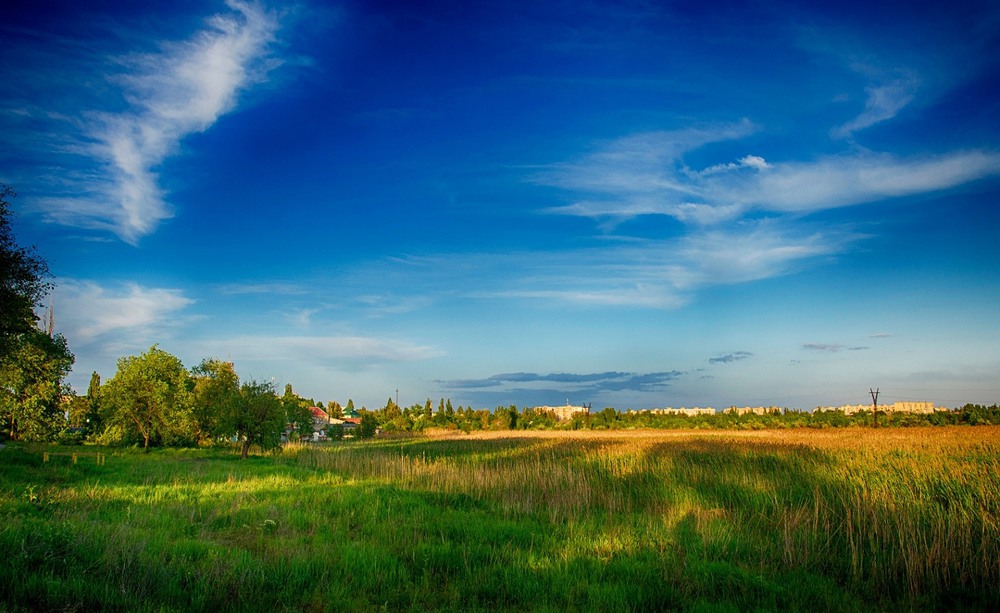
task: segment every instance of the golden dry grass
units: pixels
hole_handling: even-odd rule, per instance
[[[887,590],[917,599],[929,594],[984,590],[1000,582],[1000,426],[957,427],[802,429],[744,431],[664,430],[458,432],[437,429],[411,441],[399,439],[375,445],[303,453],[305,464],[355,478],[369,479],[413,490],[463,496],[493,506],[504,518],[533,517],[556,525],[583,520],[600,522],[595,555],[618,546],[618,554],[635,553],[634,543],[651,543],[667,551],[679,539],[699,543],[698,555],[711,560],[739,559],[752,567],[829,573],[863,592]]]
[[[476,431],[466,434],[460,431],[447,429],[426,429],[422,436],[432,439],[455,440],[549,439],[556,440],[600,440],[620,442],[635,441],[671,442],[698,439],[738,442],[762,442],[783,445],[800,445],[821,449],[866,449],[877,450],[900,449],[941,449],[946,450],[1000,443],[1000,426],[929,426],[925,427],[875,429],[865,427],[816,429],[804,428],[740,431],[687,429],[658,430],[654,429],[619,430],[522,430]]]

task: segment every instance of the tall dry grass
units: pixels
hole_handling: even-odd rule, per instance
[[[760,571],[806,569],[849,585],[863,594],[901,593],[918,603],[921,599],[992,593],[1000,581],[1000,427],[957,427],[880,430],[854,429],[818,431],[688,432],[574,432],[478,433],[468,436],[446,434],[428,439],[305,450],[296,457],[305,465],[354,479],[373,480],[415,490],[462,496],[498,507],[506,518],[535,517],[554,524],[578,521],[600,521],[605,533],[624,541],[648,537],[664,546],[687,538],[707,559],[736,560]]]

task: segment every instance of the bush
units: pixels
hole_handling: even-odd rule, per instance
[[[61,445],[82,445],[85,438],[85,432],[79,428],[65,428],[58,433],[55,438],[56,442]]]
[[[374,415],[368,412],[364,412],[361,416],[359,425],[354,431],[354,436],[359,439],[368,439],[374,437],[378,427],[378,422]]]

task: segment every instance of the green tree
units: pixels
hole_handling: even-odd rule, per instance
[[[386,405],[382,411],[380,422],[386,424],[391,422],[402,416],[402,412],[391,396],[387,401]]]
[[[205,359],[191,371],[194,382],[192,412],[195,439],[198,444],[217,436],[227,436],[232,434],[226,427],[222,427],[226,412],[230,410],[240,389],[240,383],[232,363],[214,359]]]
[[[105,424],[109,442],[120,443],[141,439],[144,447],[147,451],[151,444],[175,444],[193,437],[193,422],[191,414],[191,394],[188,389],[189,375],[179,359],[153,345],[145,354],[120,358],[117,371],[101,390],[102,419]]]
[[[510,405],[507,410],[508,422],[508,429],[515,430],[517,427],[519,415],[517,405]]]
[[[300,437],[310,437],[313,432],[313,418],[310,408],[310,403],[306,401],[293,392],[292,384],[286,384],[281,402],[284,409],[286,422],[291,425],[293,429],[297,430]]]
[[[252,381],[239,385],[238,391],[233,397],[220,421],[220,425],[225,431],[233,433],[241,445],[241,457],[246,460],[251,446],[256,445],[265,451],[279,447],[282,433],[286,425],[286,414],[283,400],[277,397],[271,384]]]
[[[594,417],[592,423],[595,428],[604,429],[608,429],[617,427],[619,416],[617,410],[612,407],[606,407],[595,416]]]
[[[0,361],[5,360],[11,352],[15,350],[21,335],[31,335],[36,329],[37,316],[34,311],[52,287],[46,280],[49,276],[48,264],[35,253],[34,247],[26,248],[17,245],[10,221],[11,214],[9,200],[16,195],[11,187],[0,183]]]
[[[63,380],[75,360],[63,337],[50,331],[44,333],[36,327],[37,317],[34,310],[52,287],[46,280],[49,276],[48,264],[30,248],[17,246],[10,220],[11,214],[9,200],[16,195],[12,188],[0,183],[0,425],[4,434],[15,439],[46,440],[66,423],[59,415],[59,399],[63,392]]]
[[[86,417],[89,411],[89,404],[86,396],[80,396],[73,394],[63,395],[63,403],[67,411],[67,426],[85,430],[87,426]]]
[[[36,329],[16,334],[9,342],[6,355],[0,362],[0,422],[6,435],[15,440],[48,440],[67,424],[59,407],[61,397],[67,390],[62,383],[75,361],[63,335],[51,335]]]
[[[101,430],[100,417],[100,397],[101,377],[95,370],[91,376],[86,395],[87,407],[87,412],[85,416],[85,428],[88,436]]]
[[[354,436],[359,439],[368,439],[374,437],[378,427],[378,422],[374,415],[366,410],[362,410],[360,417],[360,422],[354,431]]]

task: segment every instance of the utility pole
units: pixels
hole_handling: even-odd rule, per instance
[[[877,428],[877,400],[879,393],[879,388],[877,388],[873,391],[870,387],[870,393],[872,397],[873,403],[873,428]]]

